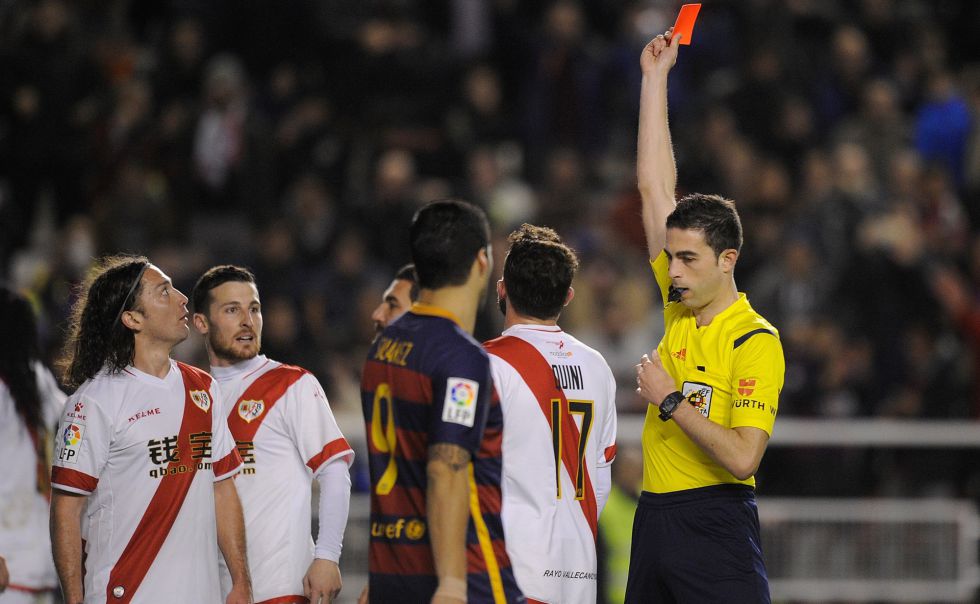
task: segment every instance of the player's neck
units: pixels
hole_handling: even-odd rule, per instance
[[[738,300],[739,296],[738,291],[733,279],[731,279],[719,293],[710,303],[699,309],[692,309],[698,327],[704,327],[711,324],[716,316],[728,308]]]
[[[530,325],[557,326],[558,317],[550,319],[539,319],[534,317],[523,315],[513,311],[512,307],[508,306],[507,312],[505,316],[505,323],[504,328],[508,329],[516,325]]]
[[[435,289],[421,289],[419,297],[419,303],[437,307],[450,312],[458,321],[461,328],[471,335],[474,329],[479,298],[468,284],[458,286],[452,286]]]
[[[170,353],[171,347],[167,347],[159,345],[142,345],[138,342],[135,348],[132,365],[137,369],[145,373],[162,379],[166,377],[170,370]]]

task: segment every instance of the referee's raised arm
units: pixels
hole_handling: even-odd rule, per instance
[[[666,219],[675,206],[676,170],[667,115],[667,85],[668,75],[677,58],[680,35],[672,37],[669,29],[665,34],[659,35],[644,48],[641,57],[642,78],[637,150],[637,174],[638,188],[642,198],[642,215],[650,258],[655,259],[664,248],[666,233]]]

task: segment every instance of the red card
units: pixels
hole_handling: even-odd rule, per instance
[[[682,6],[679,12],[675,23],[673,27],[673,35],[683,34],[679,42],[682,45],[691,45],[693,29],[701,6],[700,2],[698,4],[686,4]]]

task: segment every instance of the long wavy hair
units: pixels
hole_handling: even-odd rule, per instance
[[[43,428],[42,405],[34,366],[40,356],[37,334],[35,314],[27,299],[5,286],[0,285],[0,348],[0,377],[6,385],[13,399],[16,411],[30,430],[39,431]]]
[[[142,287],[140,280],[150,262],[144,256],[117,255],[102,258],[95,265],[80,288],[79,296],[71,311],[68,334],[63,353],[58,365],[62,372],[65,386],[74,389],[106,367],[111,373],[120,371],[133,362],[135,349],[135,334],[121,322],[121,314],[129,310],[139,310],[138,300]]]

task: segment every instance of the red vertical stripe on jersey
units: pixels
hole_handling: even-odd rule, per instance
[[[519,338],[511,336],[504,336],[484,344],[488,352],[501,358],[515,369],[532,392],[551,427],[551,400],[558,398],[561,402],[561,417],[562,435],[561,456],[563,464],[571,478],[574,485],[579,463],[579,454],[577,448],[580,436],[578,428],[568,409],[568,403],[563,391],[556,385],[553,370],[546,360],[533,345]],[[587,466],[582,468],[584,480],[584,498],[580,500],[581,508],[595,539],[597,535],[598,510],[590,475]]]
[[[228,425],[233,436],[236,441],[251,441],[264,420],[289,388],[308,372],[298,367],[285,365],[280,365],[259,377],[243,392],[229,412]],[[248,408],[244,415],[238,411],[245,401],[256,401],[262,403],[262,407],[256,416],[248,419]]]
[[[168,463],[168,470],[188,465],[185,471],[167,475],[162,479],[133,534],[110,574],[106,590],[107,601],[124,604],[132,600],[168,535],[188,493],[197,471],[197,464],[190,457],[191,446],[190,433],[212,430],[212,423],[210,410],[214,408],[214,400],[206,412],[192,401],[191,390],[209,392],[211,377],[206,373],[178,362],[183,379],[185,392],[184,412],[178,436],[178,461]],[[113,591],[116,587],[123,587],[122,597],[114,596]]]

